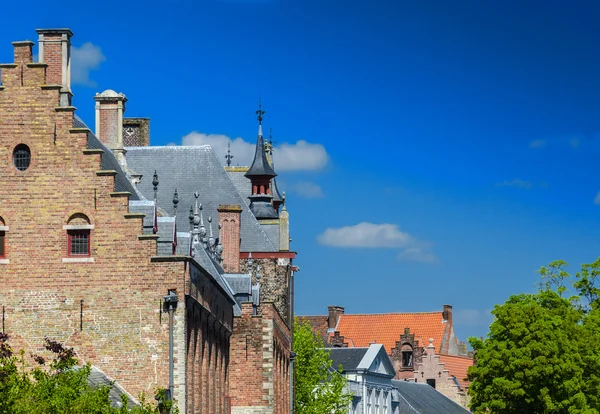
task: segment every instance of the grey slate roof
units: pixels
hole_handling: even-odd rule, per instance
[[[336,370],[341,364],[344,371],[351,371],[356,370],[359,364],[367,352],[369,348],[330,348],[330,357],[332,361],[332,367]]]
[[[399,413],[404,414],[412,414],[416,413],[423,414],[464,414],[470,412],[439,392],[431,386],[425,383],[417,383],[405,381],[392,380],[392,384],[398,390],[400,397]]]
[[[252,283],[251,278],[249,274],[225,274],[224,277],[231,287],[235,295],[239,294],[252,295]]]
[[[256,145],[255,156],[252,164],[250,168],[246,173],[246,177],[261,176],[269,177],[271,178],[277,175],[270,164],[267,159],[265,148],[263,134],[262,136],[262,131],[259,127],[259,132]]]
[[[228,174],[231,180],[235,186],[239,193],[242,198],[249,207],[250,199],[252,189],[250,180],[244,175],[245,173],[241,171],[229,171]]]
[[[113,407],[122,407],[121,395],[125,395],[127,397],[129,409],[140,404],[126,391],[116,383],[111,386],[112,380],[107,377],[101,370],[92,365],[90,374],[88,378],[88,384],[94,388],[106,386],[111,387],[109,395],[109,399]]]
[[[242,207],[241,220],[241,251],[271,252],[277,250],[254,216],[250,211],[247,203],[239,193],[210,146],[202,146],[128,147],[126,156],[128,167],[135,172],[144,176],[137,189],[148,199],[153,199],[152,174],[157,170],[159,182],[158,191],[158,206],[169,213],[173,211],[172,201],[174,190],[178,189],[179,203],[177,226],[179,231],[189,228],[188,209],[194,202],[193,192],[198,191],[204,208],[204,217],[213,216],[214,231],[217,231],[216,224],[218,216],[217,208],[219,204],[237,204]]]
[[[114,189],[115,192],[131,192],[130,200],[139,200],[140,198],[138,193],[131,183],[119,164],[116,158],[110,149],[108,149],[91,131],[87,133],[87,149],[100,149],[105,152],[101,155],[101,170],[112,170],[117,171],[117,175],[115,176]],[[90,128],[75,114],[73,125],[74,128]]]

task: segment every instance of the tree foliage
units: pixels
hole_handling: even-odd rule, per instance
[[[8,342],[8,336],[0,332],[0,414],[74,414],[87,413],[110,414],[158,414],[169,411],[171,401],[161,401],[160,409],[146,402],[142,395],[140,406],[128,407],[127,397],[122,396],[122,408],[112,407],[109,398],[110,386],[93,387],[87,382],[91,369],[90,364],[79,367],[74,350],[47,338],[45,348],[54,356],[49,361],[38,355],[31,355],[37,365],[32,367],[25,362],[25,352],[14,353]],[[165,394],[160,392],[159,400],[164,400]]]
[[[563,261],[556,261],[538,271],[542,277],[538,293],[513,295],[503,305],[497,305],[492,312],[494,319],[486,339],[469,338],[469,342],[474,349],[476,365],[469,369],[471,408],[475,413],[600,413],[600,258],[593,263],[583,265],[581,271],[572,276],[566,270],[568,264]],[[574,296],[566,297],[568,291],[574,292]]]
[[[316,336],[307,322],[301,323],[296,320],[294,331],[294,350],[296,354],[295,373],[295,388],[296,396],[295,413],[300,414],[342,414],[347,413],[352,399],[352,394],[346,390],[347,380],[341,373],[341,366],[339,370],[332,368],[332,362],[329,356],[329,351],[323,348],[323,341]]]

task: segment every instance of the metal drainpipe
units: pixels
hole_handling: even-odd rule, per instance
[[[164,306],[168,309],[169,317],[169,399],[174,402],[174,312],[177,306],[178,298],[174,290],[169,290],[169,294],[164,297]],[[173,408],[171,406],[170,413],[173,413]]]
[[[292,351],[290,355],[290,413],[293,414],[295,413],[295,371],[294,367],[295,363],[295,358],[296,354],[293,352],[294,336],[294,324],[295,320],[294,315],[294,267],[290,267],[290,299],[291,331],[291,343]]]

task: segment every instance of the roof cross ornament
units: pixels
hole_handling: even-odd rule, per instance
[[[231,166],[231,161],[234,157],[232,154],[231,156],[230,143],[228,143],[228,149],[226,157],[225,155],[226,162],[228,167]]]
[[[262,104],[260,98],[259,101],[259,108],[255,113],[257,114],[257,118],[259,122],[259,125],[262,125],[263,116],[266,112],[262,110]]]

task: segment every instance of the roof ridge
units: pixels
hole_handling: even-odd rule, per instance
[[[391,315],[406,315],[427,314],[441,314],[444,312],[442,311],[429,311],[427,312],[399,312],[377,313],[364,313],[352,314],[344,313],[339,317],[348,316],[370,316]]]
[[[453,355],[442,353],[438,353],[435,355],[437,355],[445,357],[458,358],[472,361],[474,359],[472,358],[467,356],[461,355]]]

